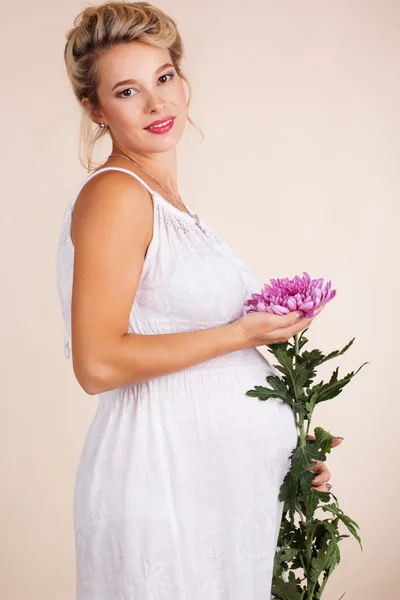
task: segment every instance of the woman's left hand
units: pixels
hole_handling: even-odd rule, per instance
[[[316,473],[316,476],[312,482],[313,489],[318,491],[325,492],[329,491],[327,487],[326,488],[326,483],[329,482],[331,475],[329,470],[324,462],[313,459],[316,464],[310,470]],[[333,438],[332,443],[332,448],[338,446],[342,442],[342,438]],[[306,439],[313,440],[317,439],[312,435],[308,435]]]

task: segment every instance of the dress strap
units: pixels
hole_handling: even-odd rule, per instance
[[[80,192],[86,183],[96,175],[102,172],[111,170],[123,172],[134,177],[136,179],[147,189],[152,196],[156,193],[151,189],[137,174],[130,170],[119,167],[104,167],[90,174],[84,181],[79,188],[76,194],[73,204],[76,200]]]

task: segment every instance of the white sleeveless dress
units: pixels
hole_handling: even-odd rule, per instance
[[[142,383],[101,393],[96,412],[87,433],[77,472],[73,505],[76,546],[76,600],[269,600],[274,556],[283,505],[278,500],[279,489],[289,466],[289,456],[296,444],[297,433],[291,410],[277,398],[263,402],[245,394],[256,385],[267,385],[266,376],[279,373],[257,349],[252,348],[229,353],[177,372],[148,380]],[[128,332],[140,334],[163,334],[216,327],[235,321],[245,313],[244,301],[260,288],[252,271],[213,230],[200,219],[202,230],[196,225],[193,217],[170,204],[130,170],[109,166],[93,173],[81,185],[75,199],[88,179],[105,170],[119,170],[137,178],[150,192],[154,205],[153,237],[148,250],[130,315]],[[72,200],[65,209],[57,255],[58,288],[65,325],[65,348],[67,358],[70,353],[71,321],[71,302],[74,250],[70,235]]]

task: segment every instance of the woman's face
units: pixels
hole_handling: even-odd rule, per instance
[[[159,48],[140,42],[134,42],[119,45],[108,50],[100,57],[98,65],[99,79],[98,95],[101,107],[102,120],[109,126],[114,141],[122,148],[144,154],[163,152],[175,147],[182,135],[187,119],[187,103],[183,82],[172,65],[168,50]],[[147,127],[155,121],[164,120],[173,116],[173,126],[165,132],[161,129],[152,130]]]

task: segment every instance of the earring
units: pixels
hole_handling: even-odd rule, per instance
[[[102,120],[99,124],[100,129],[101,128],[104,128],[105,126],[105,124]]]

